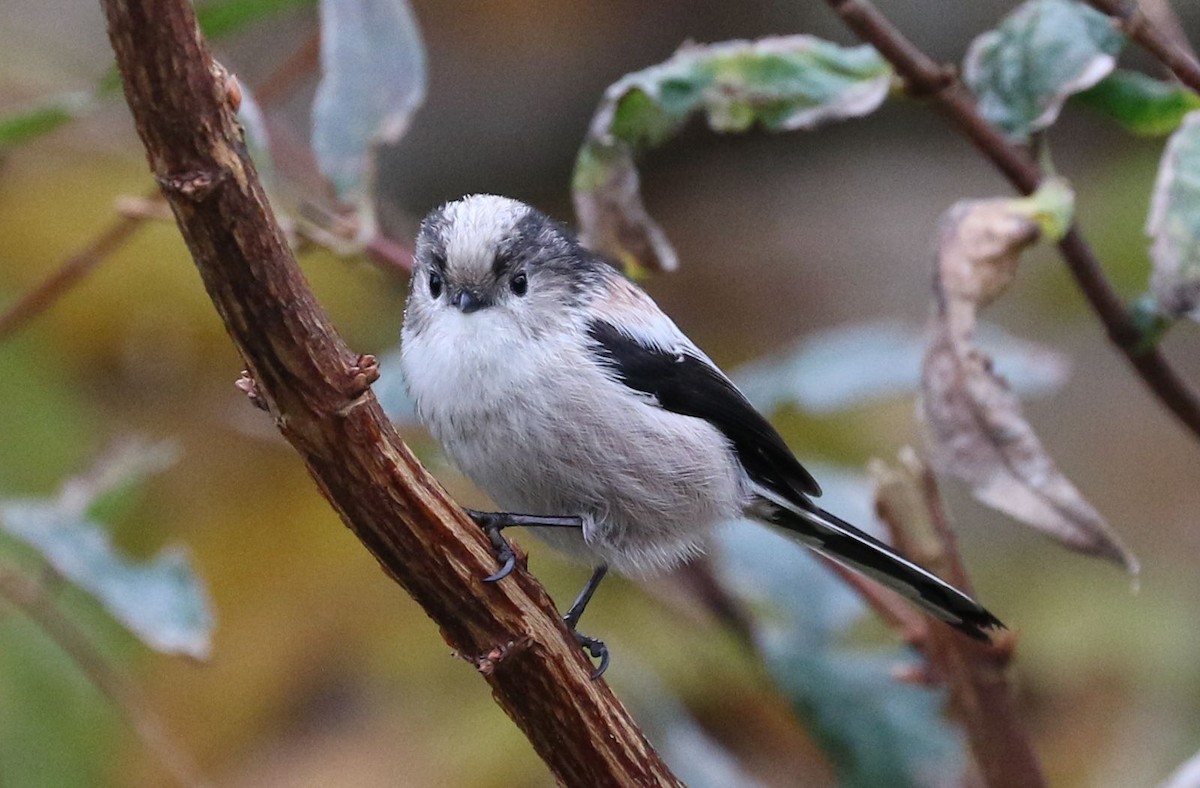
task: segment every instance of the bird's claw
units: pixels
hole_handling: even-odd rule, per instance
[[[610,659],[609,650],[603,641],[584,635],[576,631],[571,630],[580,648],[588,654],[591,658],[600,660],[599,664],[592,672],[590,678],[594,681],[600,678],[608,668]]]
[[[508,541],[497,530],[487,532],[495,550],[497,559],[502,562],[501,568],[495,573],[484,578],[484,582],[494,583],[508,576],[515,569],[516,555]]]
[[[489,538],[497,558],[502,564],[500,569],[495,573],[483,578],[484,582],[494,583],[508,576],[515,569],[516,555],[510,543],[501,535],[501,527],[492,513],[475,511],[468,508],[467,513],[476,522]]]

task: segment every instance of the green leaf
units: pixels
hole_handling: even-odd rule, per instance
[[[34,140],[59,128],[74,119],[90,112],[96,104],[94,95],[89,92],[67,92],[41,101],[32,106],[8,113],[0,117],[0,151]]]
[[[826,122],[868,114],[885,100],[893,75],[890,66],[869,46],[846,48],[813,37],[802,35],[684,47],[666,62],[628,75],[608,88],[594,116],[576,162],[573,191],[582,233],[589,245],[629,266],[671,271],[677,264],[675,252],[656,223],[649,217],[641,201],[634,155],[669,141],[693,114],[702,113],[714,131],[740,133],[757,126],[773,132],[813,128]]]
[[[167,653],[180,653],[203,659],[209,653],[213,618],[207,596],[183,552],[173,548],[148,561],[135,561],[120,555],[93,513],[144,475],[170,461],[169,448],[136,446],[106,456],[89,475],[68,481],[57,498],[0,500],[0,531],[33,549],[59,575],[95,598],[114,618],[152,648]]]
[[[1118,69],[1093,87],[1078,94],[1075,99],[1081,104],[1107,114],[1131,132],[1147,136],[1164,136],[1175,130],[1188,112],[1200,108],[1200,96],[1180,84],[1156,79],[1138,72]]]
[[[981,35],[972,42],[964,62],[963,79],[977,97],[980,113],[1013,140],[1026,140],[1033,133],[1053,124],[1067,98],[1095,85],[1112,71],[1125,39],[1107,16],[1076,0],[1028,0],[1002,21],[998,28]]]
[[[322,74],[312,108],[313,127],[312,146],[320,170],[331,182],[340,197],[363,204],[370,190],[375,148],[381,143],[396,142],[406,130],[412,115],[423,102],[427,83],[424,45],[408,0],[322,0],[320,5],[322,34],[321,55]]]
[[[760,612],[756,640],[771,677],[835,767],[839,785],[854,786],[956,784],[960,781],[966,758],[962,735],[943,718],[944,691],[897,682],[892,671],[913,657],[900,648],[867,650],[847,645],[844,635],[867,612],[863,600],[817,561],[811,552],[783,535],[744,521],[721,532],[718,569],[724,582]],[[831,508],[863,527],[872,523],[870,487],[863,476],[821,467],[819,474]]]
[[[1194,319],[1200,319],[1200,109],[1187,115],[1179,129],[1170,137],[1158,172],[1147,223],[1147,232],[1153,240],[1150,252],[1153,264],[1150,288],[1161,312],[1170,317],[1189,315]]]

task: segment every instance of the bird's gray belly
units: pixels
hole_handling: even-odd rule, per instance
[[[432,414],[431,427],[457,466],[505,510],[530,514],[583,516],[585,534],[565,529],[537,529],[539,536],[574,557],[593,562],[604,561],[627,573],[644,574],[673,565],[700,551],[711,527],[738,515],[745,495],[744,475],[720,433],[705,421],[664,411],[617,388],[606,392],[583,386],[556,389],[550,397],[542,386],[536,398],[511,390],[503,406],[468,414],[456,412],[453,421]],[[601,386],[618,385],[603,379]]]

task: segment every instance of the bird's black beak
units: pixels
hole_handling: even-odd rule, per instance
[[[464,314],[468,314],[478,310],[488,305],[486,300],[478,295],[466,289],[460,289],[452,296],[451,301],[452,305],[459,308]]]

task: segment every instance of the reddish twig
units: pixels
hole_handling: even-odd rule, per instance
[[[863,41],[874,46],[893,66],[914,95],[928,97],[1024,195],[1032,193],[1044,178],[1041,169],[1025,150],[1010,143],[977,112],[974,99],[958,79],[952,68],[938,64],[922,52],[866,0],[825,0]],[[1200,398],[1178,375],[1156,348],[1146,348],[1141,334],[1131,315],[1107,279],[1094,253],[1081,234],[1076,223],[1059,244],[1060,251],[1079,287],[1104,326],[1110,341],[1120,349],[1152,392],[1196,437],[1200,439]]]
[[[61,298],[82,282],[99,264],[120,249],[132,239],[144,220],[157,217],[123,210],[118,206],[118,216],[82,249],[65,260],[39,284],[21,296],[0,315],[0,342],[18,331],[31,320],[49,309]],[[263,80],[256,92],[260,104],[265,105],[285,95],[297,81],[315,68],[319,51],[319,35],[314,34],[299,49]],[[377,248],[372,244],[367,251],[376,259],[391,269],[399,268],[406,271],[411,267],[410,258],[404,254],[405,250],[386,245]],[[146,195],[145,201],[160,202],[161,196],[157,187]]]
[[[177,743],[164,722],[148,704],[136,685],[113,667],[93,645],[89,637],[58,609],[39,583],[17,571],[0,565],[0,595],[25,614],[68,655],[90,681],[120,711],[136,734],[178,784],[189,786],[201,786],[207,783],[198,773],[191,759]]]
[[[135,234],[144,221],[144,217],[129,215],[119,215],[97,236],[85,247],[67,259],[39,284],[23,295],[0,315],[0,341],[19,330],[36,316],[46,310],[81,281],[101,262],[124,246]],[[156,189],[150,196],[157,199],[158,193]]]
[[[260,105],[270,104],[289,94],[301,80],[312,74],[319,65],[320,49],[320,31],[313,33],[300,47],[266,77],[261,82],[255,89],[255,97]]]
[[[921,675],[934,676],[949,686],[951,711],[962,722],[983,782],[988,786],[1018,786],[1036,788],[1046,783],[1035,753],[1020,720],[1006,676],[1015,645],[1015,637],[1007,631],[994,633],[990,645],[978,642],[947,626],[929,626],[925,652],[930,668]],[[888,526],[894,542],[901,551],[955,585],[969,591],[970,584],[942,506],[934,477],[910,450],[902,453],[900,469],[892,469],[879,462],[872,468],[876,481],[876,504],[879,515]]]
[[[916,610],[911,603],[895,592],[870,579],[818,554],[821,562],[861,596],[864,601],[874,610],[881,620],[895,631],[904,643],[923,653],[927,652],[930,627],[928,618]]]
[[[336,511],[392,578],[405,588],[440,628],[445,640],[486,679],[497,702],[522,730],[558,780],[567,785],[680,785],[605,683],[591,680],[592,668],[555,611],[543,588],[521,568],[494,585],[482,581],[497,566],[489,541],[411,454],[368,388],[377,370],[371,359],[354,354],[340,338],[308,286],[275,219],[244,144],[206,44],[197,28],[191,0],[101,0],[128,104],[155,177],[169,201],[202,280],[248,368],[246,387],[256,393]]]
[[[1137,3],[1126,0],[1087,0],[1093,7],[1115,19],[1123,32],[1159,61],[1185,85],[1200,94],[1200,63],[1184,38],[1181,42],[1159,30],[1146,13]]]

